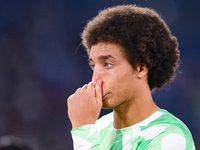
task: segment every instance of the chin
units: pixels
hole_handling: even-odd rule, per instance
[[[102,109],[110,109],[114,107],[109,103],[108,102],[108,101],[109,100],[105,99],[103,100]]]
[[[102,106],[102,109],[108,110],[106,109],[112,109],[112,107],[106,106]]]

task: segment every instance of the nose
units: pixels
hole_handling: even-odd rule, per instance
[[[98,80],[102,80],[102,77],[101,73],[102,71],[96,67],[95,67],[93,71],[92,82],[96,84]]]

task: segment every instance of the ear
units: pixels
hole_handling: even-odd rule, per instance
[[[138,75],[137,75],[139,79],[146,77],[148,74],[148,70],[147,66],[143,64],[139,64],[137,67],[137,69]]]

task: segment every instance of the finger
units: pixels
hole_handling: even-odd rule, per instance
[[[82,88],[78,88],[75,92],[76,95],[81,89]]]
[[[94,88],[96,85],[96,83],[90,82],[93,86]]]
[[[83,89],[87,89],[88,85],[86,84],[81,88]]]
[[[87,88],[87,89],[91,88],[95,88],[95,84],[91,82],[89,82]]]
[[[88,84],[87,91],[93,91],[94,97],[95,95],[95,87],[93,83],[91,82]]]
[[[98,80],[95,88],[96,90],[96,95],[97,103],[100,105],[102,105],[102,81],[100,80]]]

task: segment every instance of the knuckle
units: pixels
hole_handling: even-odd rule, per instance
[[[74,94],[77,94],[81,89],[82,88],[78,88],[75,92]]]
[[[70,100],[71,102],[74,96],[74,94],[73,94],[69,96],[67,100],[69,102]]]
[[[71,97],[68,97],[67,102],[68,105],[71,101]]]
[[[94,87],[92,82],[91,82],[87,85]]]
[[[87,84],[85,84],[82,88],[82,89],[87,87]]]
[[[91,81],[88,85],[89,88],[94,88],[95,87]]]
[[[68,97],[67,103],[68,105],[72,102],[71,101]]]

